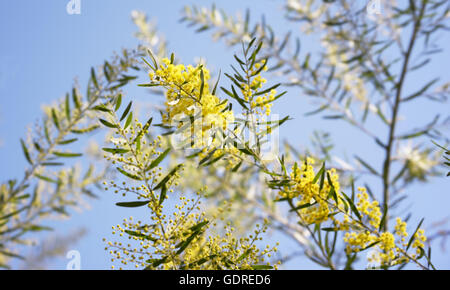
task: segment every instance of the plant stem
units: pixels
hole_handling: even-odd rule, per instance
[[[391,159],[395,138],[395,134],[398,112],[400,107],[402,90],[408,69],[408,65],[413,48],[416,41],[418,32],[420,28],[422,17],[425,11],[426,3],[424,0],[421,9],[417,18],[413,14],[414,24],[412,34],[410,38],[407,50],[404,54],[404,59],[399,80],[397,83],[396,93],[392,111],[388,138],[386,147],[385,160],[384,160],[382,177],[383,183],[383,205],[384,209],[388,209],[390,197],[390,179],[389,179],[391,164]],[[386,210],[386,217],[381,229],[388,230],[388,210]]]

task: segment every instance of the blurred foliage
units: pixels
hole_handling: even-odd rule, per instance
[[[135,35],[141,43],[136,50],[124,50],[98,68],[92,68],[84,97],[77,84],[61,101],[44,108],[44,117],[32,134],[19,142],[29,166],[22,180],[9,180],[0,186],[0,264],[7,268],[11,257],[22,258],[15,251],[17,245],[26,243],[25,233],[49,229],[40,223],[48,215],[67,215],[67,208],[79,205],[81,195],[94,196],[101,180],[104,188],[125,195],[136,195],[136,200],[116,203],[121,207],[141,207],[149,212],[149,220],[143,221],[126,218],[122,224],[113,227],[113,232],[132,239],[133,245],[115,241],[108,242],[107,248],[115,261],[138,268],[192,269],[268,269],[299,255],[298,251],[287,253],[274,247],[261,248],[259,241],[266,232],[286,235],[294,240],[304,256],[323,267],[333,269],[354,269],[363,251],[372,250],[367,262],[375,267],[401,269],[411,262],[422,269],[435,269],[431,259],[431,239],[448,236],[448,231],[438,228],[428,241],[424,233],[423,219],[410,231],[405,227],[412,213],[404,214],[408,190],[418,182],[431,182],[448,163],[448,150],[443,146],[445,162],[428,140],[446,143],[450,117],[421,111],[425,123],[412,125],[415,116],[406,112],[407,105],[425,102],[440,108],[448,104],[449,82],[436,75],[413,84],[408,81],[416,71],[423,71],[442,50],[439,36],[447,31],[450,5],[447,1],[375,1],[376,6],[367,6],[361,2],[342,0],[330,1],[286,0],[284,8],[286,22],[301,27],[302,34],[276,32],[263,16],[258,20],[252,20],[251,9],[234,17],[218,7],[185,7],[181,20],[198,32],[211,31],[214,38],[239,51],[230,69],[213,77],[204,65],[183,66],[173,53],[169,55],[165,39],[143,12],[133,11],[132,18],[138,29]],[[285,90],[298,92],[312,100],[313,109],[306,116],[321,115],[324,119],[348,125],[365,137],[380,151],[368,152],[363,148],[350,158],[336,156],[332,135],[316,127],[309,146],[296,147],[285,140],[283,146],[267,152],[264,147],[284,123],[293,121],[291,117],[271,118],[271,109],[278,99],[287,97]],[[100,173],[93,166],[83,175],[77,165],[68,166],[64,163],[82,154],[64,149],[78,143],[79,136],[101,128],[107,132],[107,147],[102,147],[107,165]],[[147,73],[150,81],[139,85],[153,93],[165,94],[165,103],[145,115],[145,123],[139,122],[138,109],[131,101],[123,103],[125,86],[135,80],[141,72]],[[301,43],[312,40],[321,45],[321,49],[303,52]],[[115,172],[114,180],[105,182],[105,172]],[[221,85],[225,78],[229,85]]]

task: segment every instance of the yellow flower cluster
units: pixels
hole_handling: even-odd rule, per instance
[[[245,101],[250,103],[251,109],[257,109],[256,113],[260,114],[260,115],[264,113],[268,116],[271,112],[272,103],[270,102],[274,100],[276,94],[276,90],[274,89],[267,93],[263,95],[259,95],[258,92],[267,81],[266,79],[261,76],[260,71],[267,71],[266,59],[262,60],[262,61],[255,63],[252,69],[245,72],[249,75],[254,76],[250,83],[251,84],[243,84],[242,92]]]
[[[165,203],[165,199],[173,197],[173,187],[178,185],[179,173],[185,168],[180,165],[163,175],[163,168],[158,166],[162,160],[162,154],[169,152],[160,150],[164,141],[160,136],[151,141],[148,135],[142,133],[149,127],[141,124],[136,120],[125,129],[117,122],[110,120],[116,125],[115,134],[111,140],[116,148],[105,148],[105,158],[110,162],[119,165],[118,170],[134,184],[130,185],[125,181],[120,184],[116,181],[104,182],[105,190],[113,189],[115,193],[120,193],[124,196],[132,194],[136,196],[137,201],[123,202],[117,205],[129,207],[146,206],[150,212],[148,222],[134,221],[132,217],[123,220],[123,223],[112,227],[112,234],[129,239],[127,243],[116,241],[108,241],[105,249],[109,251],[112,256],[112,263],[119,262],[118,268],[127,267],[131,265],[136,268],[163,269],[233,269],[250,268],[255,265],[267,265],[265,259],[276,251],[276,247],[259,250],[254,244],[261,239],[260,235],[266,231],[267,226],[257,227],[254,233],[245,238],[238,239],[232,234],[235,229],[228,227],[224,238],[219,235],[207,235],[215,229],[210,226],[210,221],[201,207],[201,200],[206,187],[189,197],[180,193],[178,203]]]
[[[358,192],[357,197],[358,201],[356,205],[359,212],[367,217],[368,222],[372,227],[377,228],[379,227],[381,220],[381,212],[378,201],[375,200],[371,202],[370,203],[369,196],[366,189],[362,187],[358,187],[359,194]]]
[[[358,190],[356,207],[361,215],[361,221],[347,217],[344,222],[340,222],[340,230],[346,230],[353,229],[354,231],[345,233],[344,240],[347,244],[346,249],[347,253],[358,252],[367,248],[373,245],[378,254],[369,258],[369,262],[375,262],[382,266],[389,266],[396,265],[408,262],[409,258],[405,255],[407,246],[406,238],[408,234],[406,229],[407,225],[401,218],[397,218],[394,233],[388,232],[380,232],[379,230],[382,214],[378,202],[374,201],[370,202],[369,197],[365,188],[360,187]],[[423,242],[426,240],[423,229],[419,229],[411,246],[416,249],[417,253],[412,255],[411,258],[416,258],[420,251],[424,246]]]
[[[271,267],[266,258],[270,258],[277,248],[268,246],[261,250],[254,244],[262,239],[261,235],[267,231],[267,225],[262,226],[257,225],[254,233],[242,238],[236,238],[234,234],[235,229],[229,225],[224,227],[224,237],[217,234],[206,235],[207,231],[211,231],[209,220],[205,217],[205,213],[200,211],[200,192],[197,192],[197,198],[188,198],[181,196],[178,203],[170,214],[151,215],[152,224],[145,224],[141,221],[134,222],[132,217],[123,220],[123,224],[112,227],[112,234],[118,234],[122,237],[126,235],[130,241],[126,243],[118,242],[107,242],[106,248],[112,256],[111,262],[119,262],[119,270],[130,265],[136,268],[154,269],[252,269],[252,265],[259,265],[263,264]],[[272,266],[277,269],[278,264]]]
[[[166,88],[166,111],[162,118],[164,122],[170,124],[177,121],[177,127],[181,127],[187,122],[192,122],[189,127],[190,130],[184,130],[189,134],[194,134],[195,141],[194,148],[201,148],[207,145],[209,138],[214,135],[215,130],[225,130],[230,123],[234,121],[234,116],[232,111],[227,109],[227,100],[223,101],[211,93],[208,82],[210,78],[210,71],[201,65],[194,67],[191,65],[186,66],[182,64],[173,65],[169,59],[164,58],[160,67],[154,72],[150,72],[149,76],[152,81]],[[194,122],[189,118],[185,117],[194,117]]]
[[[309,157],[301,167],[294,163],[289,178],[290,183],[279,192],[280,198],[288,198],[296,201],[295,207],[301,223],[306,225],[323,223],[327,222],[333,225],[330,229],[345,232],[343,240],[346,244],[346,250],[347,254],[359,252],[373,247],[377,252],[376,256],[369,257],[369,262],[376,262],[383,266],[391,266],[408,262],[411,258],[415,259],[420,255],[426,240],[423,229],[418,229],[410,246],[417,250],[415,254],[408,253],[408,249],[406,223],[399,218],[396,219],[395,233],[379,231],[382,215],[378,201],[371,201],[365,188],[359,186],[353,208],[340,191],[339,177],[334,168],[326,171],[324,175],[328,177],[320,188],[320,180],[314,170],[314,160]]]
[[[293,185],[287,186],[279,193],[282,198],[300,198],[296,205],[297,206],[302,208],[298,211],[303,219],[303,223],[307,224],[320,223],[329,219],[330,209],[330,205],[335,202],[334,200],[327,198],[333,186],[335,194],[339,195],[340,190],[339,177],[335,169],[328,170],[326,173],[330,176],[331,184],[328,182],[324,182],[322,188],[320,188],[319,180],[314,181],[316,175],[313,166],[315,162],[312,158],[307,158],[306,162],[299,167],[296,163],[293,167],[290,175]]]

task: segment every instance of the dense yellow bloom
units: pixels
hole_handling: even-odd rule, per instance
[[[340,190],[339,177],[335,169],[325,171],[325,180],[320,189],[320,179],[314,169],[314,159],[308,158],[302,166],[294,165],[289,176],[289,183],[279,192],[280,198],[289,198],[296,202],[297,211],[301,223],[306,225],[327,223],[333,226],[327,228],[345,232],[343,240],[346,244],[346,254],[357,253],[370,248],[375,249],[375,254],[368,258],[370,262],[376,262],[381,266],[391,266],[409,262],[411,257],[415,260],[421,253],[426,239],[423,229],[418,229],[410,246],[417,251],[413,254],[408,252],[406,223],[397,217],[394,233],[379,230],[382,217],[380,206],[376,200],[371,201],[366,189],[362,187],[358,188],[353,207]]]
[[[244,97],[245,101],[250,103],[251,109],[256,113],[260,115],[265,114],[268,116],[271,112],[272,103],[271,102],[275,99],[276,91],[275,89],[270,90],[268,93],[260,94],[258,92],[263,86],[267,81],[266,79],[261,76],[261,71],[267,71],[266,59],[262,60],[262,61],[255,63],[252,69],[245,72],[249,75],[254,76],[248,84],[243,84],[243,88],[241,91]]]
[[[190,65],[186,66],[182,64],[175,65],[171,63],[169,59],[164,58],[161,65],[157,71],[149,73],[151,80],[166,88],[166,111],[163,117],[163,121],[169,124],[174,121],[178,122],[178,127],[180,127],[186,122],[191,121],[188,117],[194,117],[194,121],[189,128],[201,129],[199,130],[194,130],[195,137],[199,138],[198,147],[206,146],[207,140],[205,136],[209,137],[213,134],[208,130],[220,128],[219,129],[226,130],[228,124],[234,121],[234,116],[232,111],[227,109],[227,102],[221,100],[216,96],[211,94],[208,82],[210,78],[209,70],[200,65],[194,67]]]
[[[378,228],[380,224],[381,220],[381,212],[378,201],[373,200],[375,201],[370,202],[369,200],[369,196],[365,188],[360,187],[358,188],[359,192],[357,195],[358,201],[356,205],[360,213],[365,215],[368,219],[368,223],[375,228]]]
[[[306,206],[299,211],[305,224],[319,223],[328,220],[330,212],[330,204],[335,202],[335,200],[329,199],[328,196],[333,187],[336,194],[339,195],[340,190],[339,177],[335,169],[328,170],[326,173],[330,176],[331,184],[325,181],[321,189],[320,187],[319,180],[314,181],[316,174],[313,167],[314,163],[314,159],[308,158],[306,162],[300,166],[294,165],[290,174],[291,180],[293,184],[284,188],[284,190],[279,193],[281,197],[298,198],[297,206]]]

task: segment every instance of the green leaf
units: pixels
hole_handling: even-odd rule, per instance
[[[0,217],[0,220],[4,220],[16,215],[25,210],[29,208],[31,206],[26,206],[22,208],[10,213]]]
[[[54,108],[51,109],[51,114],[53,122],[55,126],[58,130],[60,130],[60,126],[58,118],[56,114],[56,112]]]
[[[202,232],[199,229],[198,231],[194,231],[186,240],[182,242],[177,245],[178,251],[175,253],[178,255],[180,255],[189,245],[195,238],[197,236]]]
[[[145,84],[138,84],[139,87],[153,87],[161,85],[158,83],[147,83]]]
[[[67,92],[65,100],[65,110],[66,118],[69,122],[70,120],[70,106],[69,95]]]
[[[64,163],[58,162],[44,162],[40,164],[43,166],[60,166],[64,165]]]
[[[331,179],[331,177],[328,171],[327,174],[327,179],[329,184],[331,188],[329,194],[330,195],[332,196],[336,203],[337,206],[339,202],[338,200],[336,191]]]
[[[160,259],[152,259],[146,260],[146,262],[152,264],[144,269],[146,269],[146,270],[155,268],[162,264],[167,263],[167,258],[168,258],[167,256]]]
[[[402,100],[403,102],[412,100],[413,99],[422,95],[435,83],[440,79],[438,78],[436,78],[427,83],[425,86],[415,93],[407,97]]]
[[[381,242],[379,241],[375,241],[377,242],[374,242],[370,244],[359,251],[363,251],[372,247],[373,247],[379,243]]]
[[[325,170],[325,162],[324,162],[321,168],[317,173],[314,178],[312,182],[313,184],[317,183],[317,182],[322,175],[324,174]]]
[[[72,89],[72,99],[74,103],[76,108],[79,110],[81,109],[81,106],[77,92],[77,90],[74,86]]]
[[[23,140],[24,139],[20,139],[22,150],[27,161],[32,165],[33,163],[30,157],[30,155],[25,143]]]
[[[146,123],[142,129],[137,135],[133,141],[134,144],[141,136],[149,127],[151,125],[152,121],[153,118],[151,116],[148,121]]]
[[[250,267],[254,270],[268,270],[273,269],[273,266],[267,265],[253,265]]]
[[[217,87],[220,79],[221,71],[220,69],[219,71],[218,78],[213,89],[212,94],[213,95],[217,94],[216,93]]]
[[[406,252],[409,249],[412,243],[415,239],[415,236],[417,232],[420,228],[420,227],[422,224],[424,220],[424,219],[423,217],[417,226],[416,229],[409,240],[406,248]]]
[[[91,79],[96,89],[99,89],[99,85],[97,79],[94,68],[91,68]]]
[[[22,256],[5,250],[0,250],[0,254],[10,257],[15,258],[17,258],[21,260],[25,260],[26,259]]]
[[[161,190],[159,201],[159,205],[161,205],[164,201],[167,195],[167,188],[166,184],[163,184]]]
[[[241,166],[243,162],[243,160],[241,160],[238,164],[233,167],[231,171],[233,172],[237,172],[238,170]]]
[[[274,85],[271,87],[262,91],[255,93],[254,96],[262,95],[270,92],[271,90],[276,88],[281,85],[280,83],[275,85]]]
[[[115,154],[122,154],[126,153],[130,151],[129,149],[115,148],[102,148],[103,151]]]
[[[245,100],[244,100],[238,96],[234,88],[234,86],[232,86],[233,93],[229,92],[228,90],[223,87],[221,87],[222,91],[223,91],[232,98],[236,100],[241,106],[247,110],[248,110],[248,108],[245,103]]]
[[[77,153],[65,152],[53,151],[52,154],[59,157],[77,157],[82,156],[82,153]]]
[[[91,109],[94,110],[105,112],[110,112],[110,110],[104,105],[98,105],[94,107]]]
[[[200,78],[201,82],[199,94],[199,101],[201,101],[203,95],[204,85],[205,80],[204,79],[204,75],[203,68],[201,68],[200,71]]]
[[[214,154],[217,150],[217,148],[215,148],[209,152],[206,156],[199,161],[198,166],[200,166],[210,159]]]
[[[171,150],[172,149],[168,148],[155,159],[151,162],[149,166],[145,169],[147,171],[152,169],[158,166],[168,154]]]
[[[191,268],[197,266],[199,266],[211,260],[217,256],[217,254],[215,254],[202,258],[187,265],[186,268]]]
[[[124,207],[140,207],[145,205],[149,203],[149,201],[133,201],[131,202],[120,202],[116,203],[117,206]]]
[[[136,180],[142,180],[142,178],[136,175],[134,175],[126,171],[119,167],[117,167],[117,170],[124,175],[129,178]]]
[[[118,127],[118,126],[111,123],[103,119],[99,119],[100,122],[107,127],[117,129]]]
[[[190,228],[191,231],[198,231],[200,230],[210,222],[207,220],[203,220],[205,221],[199,222],[199,223],[195,225]]]
[[[64,145],[72,143],[78,140],[78,138],[70,138],[72,139],[63,140],[58,142],[59,145]]]
[[[132,101],[130,101],[123,113],[120,119],[120,122],[123,121],[128,114],[128,113],[130,110],[132,105]]]
[[[29,225],[31,226],[27,226],[26,229],[28,231],[38,232],[39,231],[51,231],[54,229],[52,228],[47,226],[33,225]]]
[[[131,124],[133,117],[133,112],[129,112],[131,113],[129,114],[124,126],[124,129],[129,128],[127,127]]]
[[[237,262],[239,262],[246,258],[250,253],[251,251],[251,249],[247,249],[237,260]]]
[[[362,165],[367,169],[373,174],[377,176],[380,176],[380,174],[372,167],[366,162],[359,157],[355,155],[355,157],[361,165]]]
[[[339,231],[339,229],[334,227],[325,227],[323,228],[320,229],[327,232],[334,232]]]
[[[153,62],[154,66],[154,68],[153,66],[154,70],[157,70],[158,68],[158,64],[153,54],[150,49],[147,49],[147,52],[148,54],[151,58]]]
[[[387,214],[388,210],[388,208],[386,205],[383,210],[383,213],[382,218],[380,222],[380,224],[378,230],[381,231],[385,224]]]
[[[167,183],[172,176],[182,167],[182,164],[179,164],[168,173],[155,187],[154,190],[156,190],[160,188]]]
[[[349,204],[352,211],[357,217],[361,222],[362,219],[361,214],[359,212],[357,208],[353,202],[346,194],[342,192],[343,195]]]
[[[141,233],[137,231],[127,230],[125,230],[125,234],[126,233],[132,236],[144,239],[149,240],[154,242],[158,240],[157,239],[150,236],[151,235],[146,235]]]
[[[423,131],[419,131],[414,133],[403,135],[398,137],[398,139],[408,139],[415,138],[428,133],[430,131],[428,130],[421,130]]]
[[[75,134],[82,134],[87,133],[93,131],[101,126],[98,125],[94,125],[83,129],[72,129],[71,132]]]
[[[288,211],[297,211],[302,209],[305,208],[312,206],[316,204],[316,202],[312,203],[309,203],[303,204],[294,208],[292,208]]]
[[[221,154],[215,158],[203,164],[203,166],[208,166],[218,161],[224,157],[227,154],[223,153]]]
[[[122,100],[122,96],[123,95],[119,94],[116,99],[115,106],[114,110],[116,111],[120,108]]]

